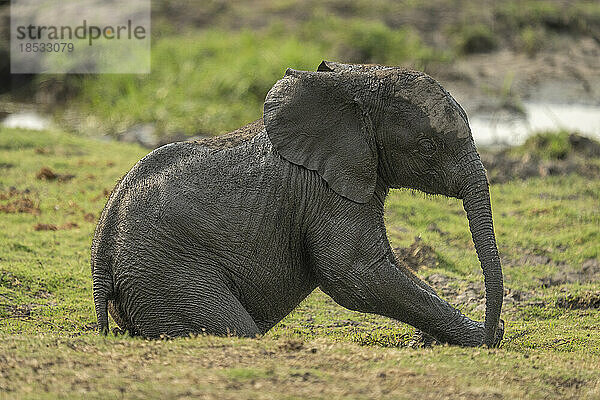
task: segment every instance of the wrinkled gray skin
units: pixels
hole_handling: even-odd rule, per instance
[[[503,329],[499,328],[503,291],[502,273],[494,236],[488,184],[464,111],[436,81],[420,72],[377,66],[351,65],[323,62],[317,72],[287,71],[266,96],[263,118],[227,135],[202,141],[173,143],[153,151],[134,166],[113,191],[98,224],[91,249],[94,299],[100,330],[108,331],[108,309],[120,328],[148,338],[184,336],[192,333],[231,334],[250,337],[267,332],[318,286],[345,308],[387,316],[411,325],[445,343],[467,346],[499,345]],[[435,294],[429,286],[398,265],[387,238],[384,222],[384,201],[390,188],[410,188],[462,199],[485,278],[486,306],[485,324],[471,320]]]

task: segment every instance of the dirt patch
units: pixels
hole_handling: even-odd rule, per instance
[[[521,266],[551,265],[559,267],[561,271],[549,276],[539,278],[540,286],[544,288],[571,283],[580,283],[593,282],[600,279],[600,259],[588,259],[582,264],[580,269],[576,270],[571,266],[561,261],[555,261],[547,255],[542,253],[534,253],[524,249],[518,259],[503,258],[502,263],[506,265]],[[425,278],[426,283],[433,287],[440,296],[454,305],[466,305],[475,306],[474,311],[485,311],[485,287],[483,282],[469,282],[465,287],[461,280],[439,273],[434,273]],[[433,268],[439,265],[438,257],[433,248],[423,243],[418,237],[408,248],[395,248],[394,252],[400,261],[413,271],[425,268]],[[504,301],[505,306],[524,304],[530,304],[534,293],[509,288],[505,288]]]
[[[450,285],[456,281],[456,279],[439,273],[434,273],[425,278],[425,281],[431,286],[439,293],[445,296],[449,296],[456,297],[458,292],[455,288]]]
[[[40,299],[48,299],[52,297],[52,294],[46,290],[44,289],[39,289],[38,291],[33,294],[33,297]]]
[[[427,230],[431,232],[435,232],[439,234],[439,235],[443,237],[448,235],[448,232],[444,231],[440,228],[438,226],[436,223],[432,223],[427,226]]]
[[[83,217],[86,222],[95,223],[98,219],[98,217],[92,213],[85,213]]]
[[[36,174],[36,178],[42,180],[53,180],[57,179],[57,174],[54,173],[50,168],[46,167],[42,167],[38,173]]]
[[[30,317],[32,308],[27,304],[16,305],[6,304],[0,304],[0,307],[4,308],[5,313],[7,313],[10,318],[26,318]]]
[[[551,265],[564,266],[567,264],[563,262],[557,262],[550,258],[549,256],[541,254],[526,253],[516,260],[515,265],[521,265],[519,266],[528,265],[532,266],[541,265]]]
[[[352,335],[352,341],[362,346],[374,346],[394,348],[405,347],[409,346],[414,334],[409,333],[383,332],[375,329],[369,332],[357,332]]]
[[[425,280],[429,285],[435,289],[438,294],[446,300],[455,305],[475,305],[475,311],[485,311],[485,287],[483,281],[479,282],[470,282],[464,287],[459,280],[439,273],[435,273],[428,276]],[[415,272],[424,268],[435,268],[439,266],[439,257],[433,248],[425,243],[417,236],[413,243],[407,248],[397,247],[393,249],[399,261],[411,270]],[[532,297],[531,293],[505,288],[504,305],[526,302]],[[549,257],[530,254],[526,254],[516,262],[520,264],[531,264],[531,261],[547,263],[552,261]],[[432,223],[428,229],[434,231],[440,229]],[[447,234],[441,231],[441,235]],[[461,290],[456,288],[462,286]]]
[[[538,280],[542,288],[546,288],[571,283],[584,283],[597,281],[600,277],[600,260],[594,258],[586,260],[581,264],[581,268],[577,269],[570,265],[562,261],[557,261],[553,259],[543,251],[540,253],[534,253],[530,250],[525,249],[521,249],[516,252],[522,254],[518,259],[512,259],[508,257],[502,256],[502,264],[520,267],[524,267],[544,265],[549,265],[557,267],[559,271],[551,275],[540,277]]]
[[[29,195],[30,190],[20,191],[14,188],[10,188],[8,191],[0,192],[0,200],[11,200],[4,204],[0,204],[0,212],[9,213],[27,213],[39,215],[40,214],[39,203],[31,199]]]
[[[550,254],[547,250],[538,248],[533,249],[527,248],[512,249],[515,254],[520,254],[519,258],[514,258],[505,254],[501,251],[500,255],[501,259],[502,265],[509,265],[518,267],[529,266],[548,265],[552,265],[567,269],[569,265],[562,261],[557,261],[551,258]]]
[[[59,229],[62,230],[69,230],[78,228],[79,226],[77,223],[73,222],[67,222],[64,224],[59,226]]]
[[[560,297],[556,300],[556,306],[561,308],[570,309],[596,309],[600,308],[600,292],[588,292],[583,294],[575,295],[568,295]]]
[[[0,286],[7,288],[13,289],[22,287],[22,283],[18,276],[8,271],[0,270]]]
[[[550,377],[546,379],[549,384],[555,386],[558,390],[562,390],[572,388],[579,389],[586,385],[588,381],[574,377],[570,377],[556,376],[554,377]]]
[[[111,192],[112,191],[107,188],[102,189],[102,193],[92,198],[92,201],[97,201],[103,198],[108,199],[109,195],[110,197]]]
[[[600,157],[600,142],[572,133],[563,138],[559,137],[552,138],[541,135],[533,138],[520,149],[506,149],[496,152],[481,152],[481,158],[487,170],[490,183],[502,183],[516,179],[525,179],[533,177],[539,177],[565,175],[573,173],[594,179],[600,179],[600,166],[588,161]],[[542,155],[551,153],[552,158],[543,158]]]
[[[566,270],[562,270],[553,275],[540,278],[540,282],[544,288],[571,283],[581,283],[594,282],[600,279],[600,261],[597,259],[588,259],[581,265],[581,269],[575,271],[568,266]]]
[[[75,229],[79,227],[76,223],[72,222],[68,222],[64,224],[59,226],[58,226],[54,224],[47,224],[39,223],[34,226],[34,230],[37,231],[49,231],[66,230]]]
[[[14,187],[11,187],[6,190],[0,191],[0,200],[7,200],[16,197],[22,197],[31,194],[31,193],[30,189],[20,190],[19,190]]]
[[[301,350],[304,348],[304,343],[302,340],[296,339],[287,339],[278,345],[279,349],[284,351],[293,352]]]
[[[82,331],[87,332],[94,332],[98,330],[98,324],[94,322],[89,322],[91,323],[84,324],[81,328]]]
[[[37,231],[54,231],[58,230],[58,227],[56,225],[52,224],[47,224],[39,223],[34,226],[34,230]]]
[[[592,158],[600,158],[600,143],[589,138],[574,134],[569,135],[569,141],[571,146],[576,153],[580,154],[585,157]]]
[[[483,282],[470,282],[463,288],[457,290],[454,286],[458,286],[457,279],[441,274],[433,274],[425,279],[427,283],[431,285],[441,297],[455,305],[475,305],[474,311],[485,311],[485,306],[484,302],[485,296],[485,287]],[[504,298],[504,306],[513,305],[529,301],[532,297],[531,293],[526,292],[505,287]]]
[[[436,268],[439,264],[438,255],[432,247],[424,243],[419,237],[415,237],[414,241],[408,248],[398,247],[394,248],[393,250],[399,261],[404,263],[409,268],[413,271],[417,271],[423,268]]]
[[[0,270],[0,287],[14,290],[18,290],[21,292],[31,294],[34,298],[39,299],[49,299],[53,296],[50,292],[43,287],[39,288],[35,291],[29,286],[23,283],[26,279],[24,277],[9,271]]]
[[[362,325],[361,322],[352,320],[344,319],[345,320],[341,320],[333,321],[332,323],[324,325],[326,327],[335,327],[354,326],[358,326]]]
[[[49,167],[42,167],[38,172],[35,177],[40,180],[55,181],[64,182],[69,181],[75,177],[75,175],[69,174],[58,174],[50,169]]]

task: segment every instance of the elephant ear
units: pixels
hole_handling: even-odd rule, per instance
[[[347,70],[350,68],[340,68],[340,64],[339,63],[323,60],[319,65],[317,69],[318,72],[333,72],[337,70],[338,72],[343,69]]]
[[[288,70],[284,78],[278,81],[268,93],[265,101],[263,118],[266,131],[274,147],[284,159],[318,173],[337,194],[359,203],[366,203],[373,196],[377,178],[377,154],[374,135],[368,115],[364,112],[360,100],[353,95],[348,87],[349,81],[359,82],[361,77],[355,73],[351,76],[344,76],[338,73],[322,73]]]

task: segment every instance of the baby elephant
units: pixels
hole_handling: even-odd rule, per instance
[[[465,346],[497,346],[501,339],[500,317],[503,295],[503,277],[495,239],[486,173],[475,147],[465,112],[439,84],[425,73],[375,65],[350,65],[323,61],[316,72],[288,70],[267,94],[262,118],[229,134],[209,139],[165,145],[140,160],[116,186],[102,214],[93,239],[91,259],[95,308],[101,332],[108,331],[108,311],[121,329],[149,338],[184,336],[197,333],[254,337],[269,330],[317,287],[345,308],[390,317],[413,326],[441,342]],[[486,302],[485,323],[472,321],[435,294],[432,288],[398,265],[386,235],[383,204],[390,188],[410,188],[462,199],[476,250],[485,276]]]

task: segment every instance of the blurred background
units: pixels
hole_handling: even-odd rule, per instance
[[[189,137],[220,134],[232,130],[261,116],[265,94],[287,68],[314,70],[323,59],[346,62],[398,65],[425,71],[441,82],[467,110],[477,143],[481,146],[520,144],[532,133],[543,131],[576,131],[592,137],[600,137],[600,2],[588,0],[514,0],[492,1],[435,0],[429,1],[359,0],[350,2],[339,0],[176,1],[154,0],[152,4],[152,73],[148,75],[11,75],[8,49],[9,1],[0,1],[0,123],[7,127],[38,129],[53,127],[86,135],[138,142],[149,148],[168,142]]]

